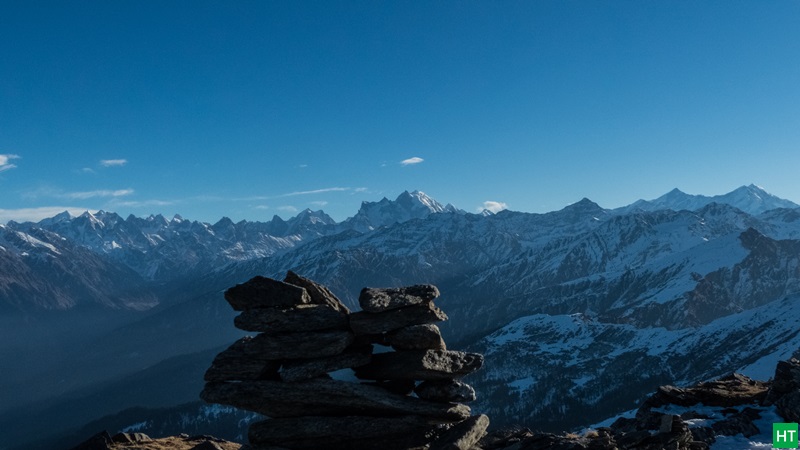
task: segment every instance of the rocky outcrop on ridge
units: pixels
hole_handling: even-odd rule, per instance
[[[662,386],[629,418],[621,417],[606,427],[588,430],[581,434],[558,435],[547,433],[536,433],[526,428],[510,429],[491,432],[480,441],[477,447],[486,450],[512,449],[517,450],[579,450],[583,449],[622,450],[632,449],[641,450],[706,450],[718,440],[751,439],[770,443],[773,422],[796,422],[800,416],[800,361],[793,358],[778,363],[774,379],[766,382],[753,380],[740,374],[732,374],[714,381],[700,383],[690,388]]]
[[[289,271],[284,281],[257,277],[227,290],[224,297],[234,309],[241,312],[234,322],[238,328],[259,334],[240,339],[216,357],[205,375],[206,385],[200,397],[207,402],[225,404],[262,414],[270,418],[251,425],[248,435],[250,449],[409,449],[471,449],[485,433],[490,421],[485,415],[471,416],[471,409],[463,403],[475,400],[475,390],[459,379],[479,369],[484,362],[481,354],[448,350],[435,322],[447,320],[447,315],[433,304],[440,291],[433,285],[422,285],[399,288],[364,288],[358,300],[363,311],[351,313],[327,288]],[[342,381],[341,370],[357,381]],[[376,354],[376,347],[387,350]],[[328,374],[339,372],[335,378]]]
[[[190,436],[186,434],[158,439],[153,439],[142,433],[118,433],[113,436],[105,431],[94,435],[86,441],[71,449],[72,450],[172,450],[239,450],[242,445],[209,436]]]

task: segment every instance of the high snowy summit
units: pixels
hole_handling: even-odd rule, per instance
[[[621,208],[618,210],[627,213],[637,210],[652,211],[671,209],[675,211],[686,210],[693,211],[701,208],[711,203],[727,204],[753,215],[757,215],[766,211],[781,208],[796,208],[800,206],[788,200],[782,199],[767,192],[762,188],[753,184],[742,186],[726,194],[713,196],[695,195],[685,193],[676,188],[666,194],[653,200],[639,200],[630,205]]]
[[[347,219],[344,223],[347,227],[362,232],[367,232],[384,226],[388,226],[414,219],[422,219],[434,213],[458,213],[462,212],[450,204],[443,205],[424,193],[416,190],[410,193],[405,191],[399,195],[395,201],[390,201],[385,197],[378,202],[363,202],[358,212],[354,217]]]

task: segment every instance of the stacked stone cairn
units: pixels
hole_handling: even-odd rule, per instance
[[[205,375],[206,385],[200,397],[207,402],[223,404],[260,413],[270,418],[250,425],[248,436],[252,450],[281,449],[470,449],[485,434],[489,421],[485,415],[471,416],[471,409],[462,403],[475,400],[475,391],[459,378],[480,369],[483,355],[447,350],[436,323],[448,317],[432,303],[440,295],[436,286],[424,285],[387,289],[364,288],[358,298],[362,311],[353,313],[324,286],[289,271],[283,282],[258,276],[225,292],[225,298],[240,315],[235,320],[235,327],[260,334],[239,340],[217,356]],[[337,371],[349,372],[351,381],[343,381],[340,372],[333,378],[328,374]],[[377,346],[388,351],[372,353]]]

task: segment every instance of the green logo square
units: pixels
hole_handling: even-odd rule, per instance
[[[789,448],[798,448],[798,423],[773,423],[773,447],[778,449]]]

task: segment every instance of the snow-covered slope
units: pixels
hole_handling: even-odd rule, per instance
[[[540,314],[520,318],[488,336],[475,345],[472,350],[484,352],[486,359],[484,369],[469,378],[481,395],[474,408],[490,415],[494,423],[534,423],[546,429],[570,428],[629,410],[640,403],[643,396],[662,383],[683,385],[720,376],[735,371],[759,379],[771,378],[777,360],[788,359],[800,346],[800,292],[755,308],[721,318],[699,327],[671,330],[659,327],[640,328],[625,324],[604,323],[583,314],[556,316]]]
[[[98,305],[111,309],[124,308],[138,310],[148,309],[158,304],[158,299],[140,276],[124,265],[106,258],[54,233],[41,229],[36,229],[25,232],[0,224],[0,313],[27,313],[37,310],[51,311]]]

